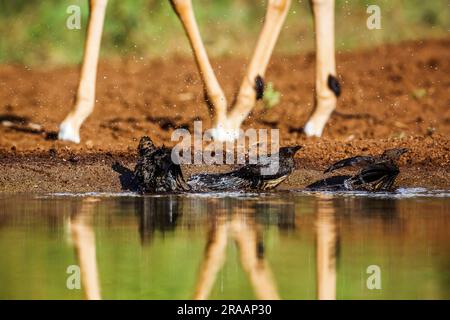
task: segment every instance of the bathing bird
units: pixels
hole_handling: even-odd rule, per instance
[[[278,153],[267,156],[260,156],[254,164],[249,163],[229,172],[213,174],[202,174],[194,175],[188,178],[187,183],[184,178],[179,161],[173,161],[173,157],[177,156],[176,154],[172,155],[172,149],[164,147],[156,147],[153,142],[149,137],[145,136],[141,138],[138,148],[138,159],[134,173],[134,181],[140,193],[177,192],[191,191],[196,192],[224,191],[269,190],[273,189],[286,179],[295,169],[294,155],[302,147],[298,146],[283,147],[279,149]]]
[[[141,138],[138,147],[138,159],[134,173],[134,181],[140,193],[172,192],[181,191],[188,191],[190,188],[186,183],[183,176],[180,165],[173,162],[172,159],[172,149],[164,147],[156,147],[153,142],[147,135]]]
[[[210,174],[200,174],[191,176],[187,182],[193,191],[231,191],[260,190],[267,191],[275,188],[281,183],[294,171],[295,167],[294,156],[301,146],[297,146],[281,147],[277,154],[269,156],[260,156],[256,164],[247,164],[235,170],[226,173]]]
[[[381,155],[373,156],[357,156],[341,160],[333,164],[324,171],[324,173],[330,173],[343,168],[348,167],[359,168],[359,171],[353,175],[342,175],[334,176],[314,182],[305,188],[308,190],[351,191],[391,191],[396,178],[400,171],[397,163],[400,157],[409,150],[406,148],[386,149]]]

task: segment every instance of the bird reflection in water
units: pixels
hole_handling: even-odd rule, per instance
[[[165,197],[145,197],[136,201],[135,206],[136,213],[139,220],[139,233],[142,245],[150,243],[157,231],[164,235],[167,232],[174,231],[177,225],[179,217],[182,212],[182,202],[174,195],[170,195]]]

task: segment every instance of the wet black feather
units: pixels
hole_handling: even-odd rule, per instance
[[[397,148],[384,151],[383,154],[376,156],[357,156],[341,160],[335,163],[325,170],[326,173],[346,167],[361,168],[358,172],[351,176],[335,176],[320,180],[306,187],[309,190],[335,190],[350,191],[354,190],[371,191],[390,191],[394,184],[396,178],[400,172],[397,163],[401,155],[409,150],[405,148]]]

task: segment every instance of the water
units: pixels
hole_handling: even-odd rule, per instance
[[[188,299],[192,298],[229,299],[276,298],[289,299],[450,299],[450,192],[419,189],[401,189],[398,193],[370,195],[362,193],[338,194],[289,192],[262,194],[177,195],[140,197],[133,194],[106,194],[0,195],[0,299],[77,299],[102,297],[108,299]]]

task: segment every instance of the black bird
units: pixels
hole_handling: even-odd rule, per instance
[[[356,167],[361,169],[354,175],[345,175],[333,176],[316,182],[306,187],[307,190],[351,191],[390,191],[400,171],[397,162],[402,155],[409,150],[406,148],[396,148],[384,151],[381,155],[375,156],[358,156],[341,160],[335,163],[325,170],[324,173],[329,173],[345,167]]]
[[[145,136],[140,139],[138,149],[139,155],[134,174],[134,181],[140,193],[187,191],[190,189],[186,183],[183,176],[180,165],[173,162],[172,159],[172,150],[164,147],[156,147],[150,138]]]
[[[289,176],[295,170],[294,155],[302,146],[293,146],[289,147],[282,147],[276,155],[261,157],[256,164],[247,164],[231,172],[215,174],[200,174],[191,176],[187,182],[192,191],[233,191],[256,190],[270,190],[275,188]],[[274,161],[278,161],[278,165],[275,172],[270,172],[269,168],[274,168]]]
[[[140,193],[200,191],[203,192],[207,191],[258,190],[269,190],[275,188],[291,174],[294,169],[294,156],[301,146],[286,147],[280,148],[278,154],[259,158],[258,164],[247,164],[234,171],[218,174],[201,174],[190,177],[186,183],[182,173],[181,166],[172,161],[172,150],[164,147],[155,147],[152,141],[149,137],[145,136],[141,138],[138,148],[139,156],[134,173],[134,182],[137,188]],[[279,165],[274,167],[274,161]]]

